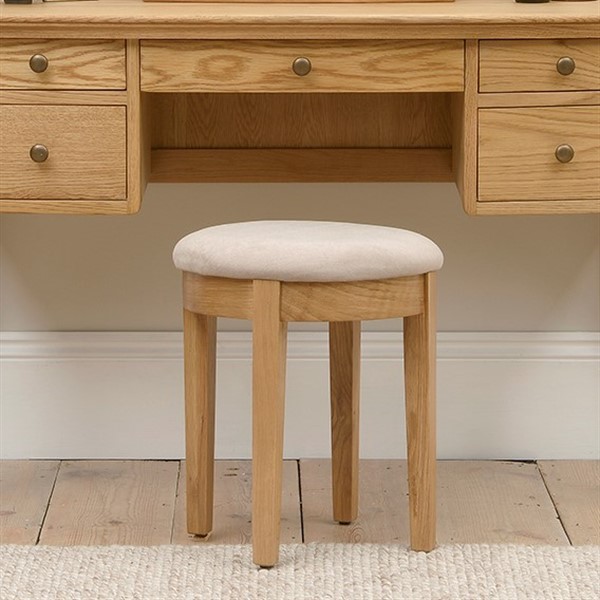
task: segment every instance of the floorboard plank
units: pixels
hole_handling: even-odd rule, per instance
[[[59,461],[51,461],[5,460],[0,462],[0,544],[36,544],[54,483],[59,465]]]
[[[440,461],[438,465],[438,543],[484,543],[569,544],[535,464],[483,461]],[[302,460],[300,469],[303,504],[305,541],[396,543],[408,544],[408,526],[406,472],[406,461],[389,460],[361,461],[359,519],[349,526],[341,526],[333,522],[331,514],[330,460]]]
[[[305,542],[347,542],[408,543],[408,495],[406,462],[395,460],[361,460],[359,468],[359,515],[357,520],[348,525],[341,525],[333,521],[332,510],[331,477],[331,460],[310,459],[300,461],[304,533]]]
[[[536,465],[531,463],[484,461],[440,461],[438,472],[438,539],[440,543],[500,543],[568,545],[568,541]]]
[[[600,461],[594,460],[563,460],[559,461],[539,461],[538,465],[565,529],[573,545],[600,544]]]
[[[66,461],[61,463],[54,491],[40,538],[40,544],[59,545],[96,545],[119,544],[141,545],[168,544],[170,540],[179,463],[175,461],[95,461]]]
[[[176,504],[172,543],[177,544],[211,543],[228,544],[242,544],[251,542],[251,461],[220,461],[215,462],[215,495],[213,532],[206,538],[191,536],[187,533],[185,515],[185,461],[182,465]],[[302,540],[297,460],[284,460],[281,535],[281,543],[300,543]]]

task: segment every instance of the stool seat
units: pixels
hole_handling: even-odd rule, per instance
[[[412,276],[439,270],[443,263],[443,253],[435,243],[421,234],[397,228],[350,223],[310,221],[281,221],[271,220],[235,223],[209,227],[190,234],[179,241],[173,252],[173,259],[177,269],[201,275],[240,279],[276,280],[286,282],[336,282],[373,280]]]

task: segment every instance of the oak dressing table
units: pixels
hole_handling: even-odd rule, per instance
[[[510,0],[458,0],[451,2],[368,4],[209,4],[145,3],[141,0],[99,0],[92,2],[0,6],[0,209],[5,212],[130,214],[139,210],[147,182],[455,181],[468,214],[533,214],[598,212],[600,208],[600,5],[599,1],[518,4]]]

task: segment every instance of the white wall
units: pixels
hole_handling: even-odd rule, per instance
[[[174,243],[185,233],[204,226],[231,221],[265,218],[333,219],[393,225],[417,230],[433,238],[445,251],[446,263],[439,279],[439,330],[445,332],[598,332],[600,323],[600,222],[597,216],[497,217],[470,217],[464,214],[453,184],[354,184],[162,185],[150,185],[140,214],[128,217],[3,215],[0,220],[0,330],[39,332],[82,331],[174,331],[180,329],[180,280],[169,258]],[[577,421],[588,432],[585,448],[579,439],[572,449],[575,454],[593,453],[596,436],[589,432],[590,409],[597,405],[598,371],[594,352],[586,354],[584,370],[560,371],[565,388],[580,396],[580,412],[573,426],[577,438]],[[14,413],[15,405],[36,379],[40,365],[23,357],[16,372],[11,348],[0,366],[2,378],[12,379],[10,389],[3,387],[1,400],[4,420]],[[524,390],[519,401],[527,405],[538,381],[534,361],[519,363],[519,356],[514,356],[515,365],[502,376],[522,381],[522,387],[510,386],[511,401]],[[465,445],[470,455],[489,455],[485,438]],[[367,323],[366,331],[393,331],[399,329],[399,322]],[[246,322],[229,321],[221,324],[221,330],[248,330]],[[53,388],[63,385],[65,395],[72,389],[67,381],[51,380]],[[126,388],[135,395],[137,372]],[[519,431],[519,414],[509,415]],[[481,415],[475,415],[470,427],[477,428]],[[508,454],[506,446],[495,449],[496,454]],[[548,416],[540,409],[540,428]],[[66,430],[74,430],[79,426],[75,419]],[[109,435],[105,455],[111,454]],[[36,455],[44,454],[44,449],[36,448]],[[117,370],[104,373],[109,379]],[[48,401],[56,397],[55,388]]]

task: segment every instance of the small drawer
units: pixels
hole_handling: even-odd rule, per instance
[[[125,53],[125,44],[123,40],[111,41],[101,40],[91,41],[52,40],[3,40],[0,49],[0,86],[6,89],[117,90],[126,88]]]
[[[325,92],[460,91],[464,89],[463,41],[330,41],[141,41],[142,91],[164,92]]]
[[[7,199],[82,200],[126,200],[126,106],[61,106],[1,105],[0,110],[0,162],[2,169],[0,180],[0,197]]]
[[[600,106],[557,107],[485,109],[479,110],[479,201],[571,200],[600,199]]]
[[[480,71],[479,88],[480,92],[526,92],[549,91],[580,91],[600,89],[600,40],[579,39],[575,40],[534,40],[484,41],[480,42]]]

